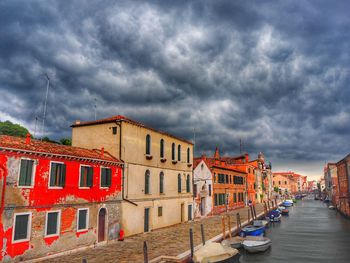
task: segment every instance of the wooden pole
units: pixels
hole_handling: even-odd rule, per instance
[[[148,242],[144,241],[143,246],[144,261],[144,263],[148,263],[148,252],[147,243]]]
[[[226,237],[226,233],[225,222],[225,220],[223,216],[221,217],[222,221],[221,219],[222,223],[222,227],[223,239],[227,238]]]
[[[251,210],[250,212],[250,206],[248,209],[248,222],[249,224],[251,220],[250,216],[251,218],[250,214]]]
[[[193,238],[193,231],[191,227],[189,231],[190,237],[190,242],[191,258],[191,262],[193,262],[194,249]]]
[[[253,208],[255,220],[257,219],[257,217],[255,205],[253,205]]]
[[[205,241],[204,228],[203,224],[201,224],[201,234],[203,247],[205,245]]]
[[[251,206],[250,209],[251,210],[252,220],[256,219],[254,217],[253,206]]]
[[[236,215],[237,227],[238,234],[240,232],[242,227],[241,224],[240,214],[238,212]],[[250,212],[248,209],[248,221],[250,217]]]
[[[228,232],[229,230],[228,234],[229,238],[232,238],[231,225],[230,217],[231,216],[227,215],[228,227]]]

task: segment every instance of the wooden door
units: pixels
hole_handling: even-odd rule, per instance
[[[145,208],[144,215],[144,232],[149,232],[149,216],[150,208]]]
[[[106,210],[105,208],[101,208],[99,212],[98,221],[98,242],[106,241],[105,240],[105,235],[106,217]]]

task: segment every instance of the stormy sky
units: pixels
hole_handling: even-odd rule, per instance
[[[196,155],[206,152],[209,156],[218,145],[222,154],[233,155],[239,154],[239,140],[243,140],[243,150],[255,157],[260,150],[271,162],[275,171],[292,170],[313,176],[320,175],[325,161],[337,161],[350,151],[350,67],[350,3],[346,1],[220,1],[12,1],[0,1],[0,121],[9,120],[20,123],[40,136],[46,85],[45,73],[51,78],[45,129],[45,135],[55,139],[71,136],[70,126],[76,119],[92,121],[95,117],[95,103],[97,119],[121,114],[181,137],[192,140],[195,132]]]

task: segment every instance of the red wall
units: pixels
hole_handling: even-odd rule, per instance
[[[0,182],[4,182],[5,177],[8,176],[7,165],[8,158],[12,157],[16,158],[25,157],[38,160],[38,164],[36,166],[34,188],[19,189],[26,203],[18,203],[15,205],[27,205],[32,207],[25,209],[29,212],[42,211],[50,210],[54,204],[58,204],[67,203],[66,198],[74,196],[80,201],[68,201],[69,203],[90,202],[102,202],[109,199],[115,199],[114,195],[121,193],[121,186],[122,168],[115,166],[110,167],[112,170],[112,184],[110,188],[106,189],[100,189],[100,164],[95,163],[75,161],[56,158],[51,159],[34,156],[28,156],[21,154],[0,152]],[[12,257],[23,254],[31,246],[30,241],[12,244],[12,226],[5,231],[3,223],[4,210],[2,197],[0,212],[0,248],[3,248],[3,237],[7,238],[6,251],[0,254],[0,261],[4,256],[8,255]],[[49,172],[50,166],[50,161],[64,162],[66,165],[66,183],[64,188],[60,189],[48,189]],[[79,181],[80,164],[84,164],[93,166],[94,172],[93,183],[93,187],[89,189],[79,189],[78,185]],[[61,232],[66,230],[68,225],[70,227],[75,219],[75,211],[70,211],[69,207],[62,210]],[[46,244],[50,245],[57,237],[45,238]],[[11,190],[8,188],[17,188],[17,184],[13,186],[6,186],[6,191]],[[5,170],[1,172],[1,167]],[[4,188],[0,191],[3,193]]]

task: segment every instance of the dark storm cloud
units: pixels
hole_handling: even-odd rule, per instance
[[[203,151],[212,152],[217,145],[227,154],[237,154],[239,150],[239,139],[243,140],[245,150],[255,155],[259,151],[264,151],[269,158],[278,161],[286,158],[290,160],[308,159],[313,160],[338,159],[350,150],[343,144],[350,139],[350,114],[349,63],[350,23],[348,14],[349,4],[345,1],[250,1],[219,1],[37,1],[1,1],[0,6],[0,120],[9,119],[20,122],[35,131],[35,116],[42,116],[46,83],[43,73],[47,73],[51,78],[46,134],[54,138],[71,135],[69,126],[75,119],[90,120],[94,118],[93,104],[97,101],[97,114],[99,118],[122,114],[191,140],[194,127],[196,131],[197,155]]]

